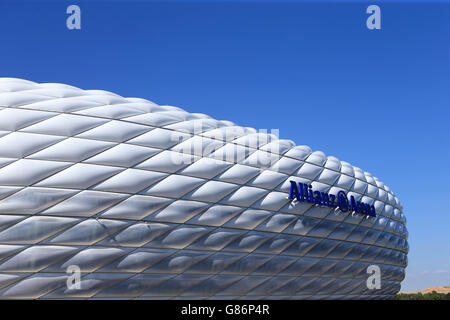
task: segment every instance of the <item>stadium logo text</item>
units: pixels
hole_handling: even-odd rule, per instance
[[[312,186],[304,183],[297,183],[291,180],[290,183],[291,184],[290,189],[289,200],[296,200],[300,202],[305,202],[320,205],[327,206],[331,208],[339,208],[343,212],[355,213],[375,217],[376,215],[374,204],[372,205],[358,201],[357,202],[352,194],[349,199],[344,191],[339,191],[336,195],[312,190]]]

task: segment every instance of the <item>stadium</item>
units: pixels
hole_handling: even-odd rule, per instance
[[[407,267],[408,233],[401,203],[386,185],[368,172],[324,153],[265,132],[212,118],[204,114],[188,112],[177,107],[160,105],[141,98],[127,98],[102,90],[85,90],[64,84],[35,82],[12,78],[0,78],[0,298],[7,299],[391,299],[399,290]],[[378,290],[367,287],[368,268],[374,265],[381,269],[381,285]],[[80,271],[79,282],[71,287],[68,281],[74,270]]]

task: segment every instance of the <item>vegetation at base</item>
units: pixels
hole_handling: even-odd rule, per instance
[[[435,291],[431,291],[433,292],[423,294],[419,292],[420,293],[400,293],[395,296],[395,300],[450,300],[450,293],[439,293]]]

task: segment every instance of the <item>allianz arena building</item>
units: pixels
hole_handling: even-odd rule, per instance
[[[31,299],[389,299],[398,292],[405,273],[408,249],[406,223],[401,204],[389,188],[369,173],[336,158],[273,135],[171,106],[161,106],[144,99],[122,97],[114,93],[98,90],[84,90],[64,84],[39,83],[13,78],[0,78],[0,298]],[[374,266],[379,268],[380,285],[374,288],[367,284]]]

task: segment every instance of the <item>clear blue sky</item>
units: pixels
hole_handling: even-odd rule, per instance
[[[291,1],[203,2],[179,1],[152,2],[143,0],[131,3],[127,1],[102,2],[64,1],[0,1],[0,76],[23,78],[38,82],[61,82],[87,89],[104,89],[129,97],[144,97],[157,103],[179,106],[191,112],[206,113],[215,118],[261,129],[280,129],[280,138],[287,138],[347,161],[377,176],[392,189],[403,203],[410,234],[409,266],[402,290],[410,290],[437,285],[450,285],[450,169],[449,127],[450,109],[450,2],[427,4],[416,2],[385,3],[374,2],[381,6],[382,30],[366,29],[366,7],[372,3],[352,2],[337,5],[332,2],[314,4]],[[66,29],[66,6],[77,3],[82,9],[82,30]]]

